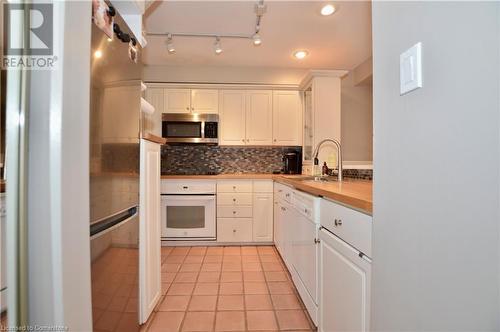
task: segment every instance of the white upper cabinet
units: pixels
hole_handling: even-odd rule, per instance
[[[163,113],[200,113],[217,114],[219,107],[219,95],[218,90],[210,89],[179,89],[163,88],[164,101],[161,109]]]
[[[302,127],[302,108],[300,94],[298,91],[273,91],[273,145],[281,145],[296,146],[301,145]]]
[[[303,117],[301,91],[285,90],[248,89],[239,89],[235,86],[228,86],[222,89],[208,89],[214,85],[189,85],[184,88],[182,86],[156,83],[150,83],[146,92],[146,98],[158,111],[157,127],[161,129],[161,113],[200,114],[219,114],[219,145],[290,146],[302,146]]]
[[[243,90],[222,90],[220,93],[220,137],[219,141],[221,145],[242,145],[246,144],[245,127],[246,92]]]
[[[248,90],[246,104],[247,102],[246,117],[246,143],[250,145],[272,145],[272,100],[272,91],[268,90]]]
[[[191,89],[164,89],[164,104],[163,113],[190,113],[191,109]]]
[[[191,89],[191,113],[198,113],[217,114],[219,110],[219,95],[218,90],[198,89]]]

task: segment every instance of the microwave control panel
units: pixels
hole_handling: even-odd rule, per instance
[[[216,122],[205,122],[204,135],[205,138],[217,138],[218,136],[218,123]]]

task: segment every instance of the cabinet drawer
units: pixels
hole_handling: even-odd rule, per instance
[[[315,223],[319,223],[319,205],[321,198],[314,196],[294,190],[292,192],[292,202],[297,211],[304,216]]]
[[[273,191],[273,181],[271,180],[254,180],[253,183],[253,192],[258,193],[272,193]]]
[[[252,205],[252,194],[250,193],[221,193],[217,195],[217,205],[228,205],[232,206],[245,205]]]
[[[218,217],[239,218],[251,218],[252,216],[252,206],[218,206],[217,209],[217,215]]]
[[[243,218],[239,219],[229,218],[217,218],[217,242],[252,242],[252,218]]]
[[[344,241],[348,243],[369,257],[372,257],[371,252],[372,222],[372,217],[341,205],[324,199],[322,199],[320,203],[320,221],[321,225],[336,235]]]
[[[275,200],[278,201],[285,201],[289,203],[291,203],[291,193],[293,189],[285,185],[278,183],[276,183],[274,187],[274,192]]]
[[[217,184],[217,192],[224,193],[234,193],[238,192],[245,193],[252,193],[253,189],[252,181],[250,180],[244,181],[246,180],[226,180],[228,181],[222,180],[224,181],[218,181]]]
[[[161,194],[185,194],[187,193],[192,194],[197,194],[216,193],[216,182],[212,180],[169,180],[163,179],[165,180],[161,180]]]

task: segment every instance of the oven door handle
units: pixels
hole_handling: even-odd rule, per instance
[[[191,200],[204,200],[202,199],[211,200],[215,200],[216,196],[215,194],[162,194],[161,197],[162,200],[174,199]]]

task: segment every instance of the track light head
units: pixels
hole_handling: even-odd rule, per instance
[[[260,46],[262,44],[262,40],[259,34],[257,33],[256,33],[252,36],[253,44],[256,46]]]
[[[170,34],[167,35],[166,47],[169,54],[174,54],[176,52],[172,39],[172,35]]]
[[[223,51],[221,46],[220,39],[219,37],[216,37],[216,40],[214,46],[214,51],[216,55],[220,55]]]

